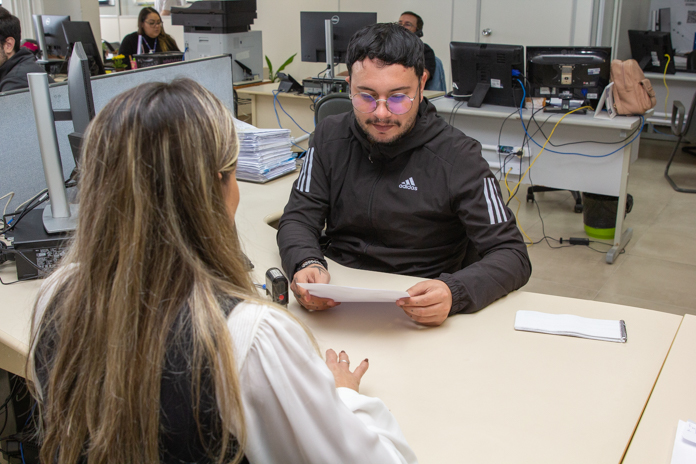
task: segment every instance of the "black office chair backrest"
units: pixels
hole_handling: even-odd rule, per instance
[[[347,93],[333,93],[321,98],[315,105],[315,125],[322,121],[322,120],[328,116],[345,113],[353,109],[351,100]]]
[[[696,125],[694,121],[696,106],[696,93],[693,98],[687,114],[684,126],[682,129],[683,133],[683,138],[693,144],[696,143]]]

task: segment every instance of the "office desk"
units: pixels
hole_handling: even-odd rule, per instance
[[[689,420],[696,421],[696,316],[685,315],[656,385],[645,410],[633,439],[623,462],[625,464],[647,463],[654,464],[670,464],[678,422]]]
[[[395,415],[421,463],[565,463],[619,464],[682,319],[675,315],[610,304],[520,292],[516,292],[473,315],[455,315],[438,328],[418,327],[393,304],[345,304],[325,312],[308,312],[293,301],[288,308],[312,329],[322,349],[346,350],[354,361],[369,357],[371,366],[360,387],[363,393],[382,398]],[[255,264],[254,281],[261,282],[267,268],[280,265],[274,230],[267,224],[279,218],[294,176],[287,176],[264,185],[240,183],[241,199],[236,221],[245,252]],[[515,331],[513,325],[516,310],[529,309],[627,321],[628,343],[621,344]],[[0,288],[2,344],[13,359],[22,360],[26,353],[31,302],[39,283],[30,282]],[[406,289],[422,279],[350,269],[331,262],[332,283],[377,288]],[[2,357],[0,367],[8,369],[7,357]],[[3,279],[10,276],[10,270],[2,269]]]
[[[618,205],[626,205],[629,164],[637,159],[640,135],[635,141],[611,156],[596,158],[573,155],[556,154],[549,151],[572,152],[595,156],[608,154],[623,145],[604,145],[585,143],[558,148],[547,145],[547,149],[537,160],[530,171],[532,180],[535,185],[607,195],[619,197]],[[457,102],[449,98],[440,98],[433,102],[441,116],[449,121],[451,116],[453,125],[482,143],[482,154],[494,171],[501,168],[497,151],[498,139],[503,146],[521,146],[524,134],[519,113],[513,113],[506,122],[501,135],[501,126],[505,118],[513,112],[513,108],[490,105],[483,105],[479,108],[468,108],[465,103],[453,113]],[[617,117],[611,120],[605,114],[600,119],[590,115],[571,114],[564,118],[553,134],[552,141],[557,144],[587,140],[607,142],[621,141],[641,125],[640,117]],[[613,263],[632,236],[632,228],[623,229],[624,216],[623,211],[620,207],[617,215],[614,245],[607,254],[606,262]],[[522,174],[542,149],[530,142],[530,150],[522,160]],[[520,173],[520,162],[516,160],[505,167],[511,170],[508,181],[513,181],[511,188],[516,184]],[[556,123],[563,115],[553,115],[543,127],[547,137]],[[528,127],[531,114],[531,110],[523,110],[522,115]],[[535,118],[540,124],[550,115],[539,112]],[[545,138],[539,133],[534,138],[540,145],[544,145]],[[537,130],[535,125],[527,130],[532,134]]]
[[[291,135],[296,138],[305,134],[281,109],[280,104],[303,129],[311,133],[314,129],[314,113],[311,106],[313,103],[309,96],[290,93],[278,93],[277,98],[280,103],[276,107],[282,127],[291,130]],[[273,91],[277,90],[279,83],[272,83],[248,88],[236,89],[240,98],[250,98],[252,118],[251,124],[260,128],[279,128],[273,104]],[[423,91],[426,97],[431,98],[445,94],[440,91]],[[307,140],[298,144],[307,149]]]

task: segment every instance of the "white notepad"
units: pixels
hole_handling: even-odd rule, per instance
[[[571,336],[605,341],[625,343],[627,339],[626,327],[624,320],[606,320],[586,318],[574,315],[560,314],[551,314],[533,311],[520,310],[516,312],[515,326],[516,330],[536,332],[558,335]]]

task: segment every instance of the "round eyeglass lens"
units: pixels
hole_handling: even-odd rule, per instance
[[[413,100],[405,94],[394,94],[387,99],[387,109],[394,114],[399,115],[407,113],[411,109]]]
[[[373,113],[377,108],[378,102],[385,101],[387,109],[392,113],[396,115],[401,115],[406,113],[411,109],[413,100],[405,94],[396,94],[392,95],[386,100],[382,99],[376,100],[370,95],[362,92],[352,96],[353,107],[358,111],[362,113]]]
[[[370,95],[366,93],[358,93],[352,97],[352,101],[354,108],[358,111],[362,113],[370,113],[375,111],[377,106],[376,100]]]

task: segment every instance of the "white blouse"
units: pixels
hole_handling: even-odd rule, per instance
[[[380,399],[364,396],[349,388],[336,388],[333,375],[323,360],[316,352],[303,328],[282,310],[264,305],[242,302],[233,309],[227,323],[233,340],[246,423],[247,440],[245,454],[251,463],[265,464],[284,463],[359,464],[417,463],[417,458],[409,446],[394,417]],[[62,276],[70,272],[71,267],[52,274],[42,285],[46,291],[38,302],[37,323]],[[36,384],[40,395],[41,386]]]
[[[247,442],[245,453],[250,462],[267,464],[280,463],[416,463],[417,459],[408,444],[395,419],[381,400],[364,396],[349,388],[336,388],[333,375],[325,363],[316,352],[303,328],[283,311],[268,306],[250,303],[241,303],[231,313],[228,324],[234,343],[246,420]]]

